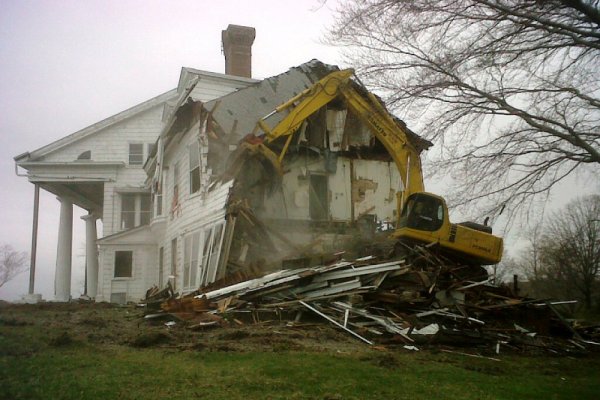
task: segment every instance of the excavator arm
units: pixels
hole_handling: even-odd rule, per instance
[[[277,159],[281,163],[289,147],[293,133],[297,131],[308,118],[324,106],[340,96],[346,101],[347,105],[374,133],[391,155],[400,173],[404,187],[398,199],[398,212],[409,194],[424,191],[422,171],[419,154],[412,144],[408,142],[406,134],[374,95],[366,91],[362,94],[358,92],[350,78],[355,74],[351,68],[331,73],[306,90],[279,106],[273,111],[258,121],[254,134],[260,129],[266,137],[266,142],[269,143],[283,136],[287,136],[287,140]],[[289,109],[291,111],[272,129],[265,121],[272,116]]]
[[[397,206],[399,219],[397,229],[391,236],[404,241],[422,243],[436,243],[447,252],[470,264],[493,264],[499,262],[502,256],[503,244],[502,239],[491,234],[489,227],[474,227],[475,224],[454,224],[449,221],[447,206],[444,199],[434,194],[424,192],[423,178],[419,151],[408,139],[408,134],[393,118],[379,100],[372,94],[352,81],[353,70],[348,69],[331,73],[306,90],[279,106],[272,112],[259,120],[253,133],[263,132],[267,144],[279,138],[287,136],[286,142],[278,156],[262,142],[252,144],[255,153],[260,153],[273,163],[276,170],[283,174],[281,163],[290,145],[293,135],[311,115],[335,99],[344,99],[348,109],[364,123],[384,146],[396,164],[404,186],[403,191],[398,193]],[[289,111],[272,129],[266,122],[267,118],[284,111]]]
[[[373,94],[366,92],[362,95],[353,87],[352,82],[348,82],[339,89],[350,109],[370,128],[374,135],[384,146],[393,159],[399,171],[404,187],[402,194],[403,198],[399,197],[398,212],[400,213],[404,201],[411,193],[424,192],[423,177],[419,153],[412,144],[408,142],[407,135],[390,115]]]

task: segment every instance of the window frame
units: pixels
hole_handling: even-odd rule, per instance
[[[158,254],[159,268],[158,287],[162,289],[164,282],[164,267],[165,263],[164,262],[165,253],[165,249],[162,245],[160,248],[159,246],[159,256]]]
[[[141,193],[138,195],[139,199],[139,225],[137,226],[149,225],[151,221],[153,212],[152,205],[152,195],[149,193]],[[147,209],[144,209],[144,200],[146,201]]]
[[[190,194],[193,194],[199,191],[201,186],[200,152],[199,142],[195,141],[188,146],[188,154],[189,184]]]
[[[120,218],[119,225],[119,230],[127,230],[150,224],[152,217],[153,207],[152,209],[151,193],[145,192],[120,192],[120,209],[119,214]],[[133,199],[133,209],[124,209],[124,205],[128,203],[124,199]],[[141,208],[143,205],[147,205],[146,209]],[[132,221],[132,224],[126,223],[126,221]],[[132,215],[134,219],[130,219]]]
[[[134,274],[134,250],[117,250],[114,252],[113,269],[113,279],[129,279],[133,278]],[[117,275],[118,268],[122,268],[122,266],[118,266],[117,263],[119,259],[119,253],[124,256],[124,255],[128,255],[129,266],[125,268],[129,268],[129,275],[121,274]]]
[[[182,287],[184,291],[195,290],[199,287],[198,278],[201,274],[199,274],[199,256],[200,250],[199,250],[201,239],[201,230],[197,230],[188,234],[184,238],[184,249],[183,272],[183,276]]]
[[[144,143],[138,142],[130,142],[128,149],[128,165],[133,166],[143,166],[145,159],[145,155],[146,147]],[[140,146],[140,151],[133,152],[132,149],[133,146]],[[132,158],[134,158],[133,160],[132,162]]]
[[[135,193],[120,193],[121,198],[120,221],[120,229],[123,230],[131,229],[136,227],[136,208],[137,197]],[[125,209],[125,204],[132,205],[132,209]]]
[[[211,281],[215,278],[219,264],[223,241],[225,233],[226,221],[221,221],[206,226],[195,231],[191,232],[184,237],[184,258],[183,263],[182,290],[187,292],[195,290]]]
[[[155,143],[133,142],[128,142],[128,165],[131,166],[137,166],[135,167],[143,166],[152,152],[155,146]],[[132,152],[132,146],[141,146],[136,152]],[[133,163],[132,161],[132,157],[135,157]]]

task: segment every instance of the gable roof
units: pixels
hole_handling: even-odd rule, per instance
[[[203,77],[230,82],[238,82],[245,86],[261,81],[256,79],[225,74],[196,69],[188,67],[182,67],[177,89],[179,93],[188,86],[189,81],[195,77],[203,78]]]
[[[50,153],[60,149],[73,143],[111,126],[164,103],[177,97],[177,89],[173,89],[132,107],[87,127],[44,146],[31,152],[26,152],[13,158],[18,163],[26,161],[34,161]]]

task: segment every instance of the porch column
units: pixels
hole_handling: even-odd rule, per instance
[[[39,212],[39,199],[40,187],[38,183],[34,183],[34,203],[32,227],[31,256],[30,260],[29,279],[29,288],[28,293],[21,298],[26,303],[34,304],[40,302],[42,298],[41,294],[35,294],[34,291],[36,264],[38,228]]]
[[[28,295],[33,295],[34,293],[35,272],[36,264],[37,242],[38,231],[39,201],[39,185],[36,182],[34,192],[34,207],[32,229],[31,256],[30,263],[30,267],[29,288]]]
[[[87,296],[93,299],[97,294],[98,272],[98,254],[96,241],[97,239],[96,216],[91,213],[80,218],[86,222],[86,266],[87,288]]]
[[[55,300],[66,302],[70,300],[71,294],[71,277],[72,255],[72,238],[73,216],[73,206],[72,202],[64,198],[56,198],[61,202],[59,227],[58,236],[57,255],[55,277]]]

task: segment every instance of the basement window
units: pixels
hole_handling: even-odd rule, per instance
[[[133,257],[133,251],[115,251],[114,274],[114,278],[128,278],[132,277]]]

